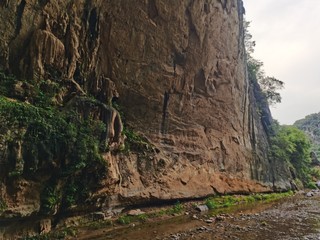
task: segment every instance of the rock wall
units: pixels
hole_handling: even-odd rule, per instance
[[[283,166],[277,166],[267,157],[268,137],[266,132],[269,122],[264,126],[257,108],[254,91],[247,78],[243,37],[243,4],[241,0],[183,0],[179,1],[165,0],[119,0],[115,1],[55,0],[17,0],[7,1],[1,0],[0,5],[0,47],[1,51],[0,62],[3,69],[23,78],[41,80],[62,81],[65,86],[56,100],[62,106],[72,94],[90,95],[107,104],[116,98],[124,113],[124,124],[142,136],[153,146],[151,151],[125,154],[113,152],[104,153],[104,159],[108,162],[109,168],[103,187],[91,197],[102,207],[159,200],[203,197],[216,194],[262,192],[288,188],[287,173]]]

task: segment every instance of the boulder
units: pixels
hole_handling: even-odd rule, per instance
[[[206,205],[198,205],[197,207],[196,205],[196,210],[198,210],[200,212],[205,212],[209,210],[208,206]]]

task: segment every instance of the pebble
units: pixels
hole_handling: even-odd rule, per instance
[[[207,223],[213,223],[215,221],[211,219],[208,219],[204,221]]]
[[[197,215],[194,214],[192,217],[193,219],[198,220],[199,219]]]
[[[308,192],[306,195],[306,197],[310,197],[314,196],[314,193],[312,192]]]
[[[211,230],[205,226],[200,226],[202,227],[198,227],[197,230],[200,231],[206,231]]]

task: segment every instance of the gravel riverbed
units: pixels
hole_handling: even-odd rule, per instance
[[[250,240],[263,239],[281,240],[292,239],[310,239],[320,239],[320,194],[316,193],[311,197],[307,197],[305,193],[299,193],[292,197],[287,198],[270,203],[261,203],[239,206],[229,209],[225,209],[226,213],[206,212],[202,213],[192,212],[187,212],[182,216],[178,216],[163,220],[151,220],[141,224],[131,224],[126,227],[114,229],[99,229],[95,231],[80,231],[79,239],[102,239],[125,240],[180,240],[193,239],[197,240],[204,239],[229,239],[233,240],[242,239]]]

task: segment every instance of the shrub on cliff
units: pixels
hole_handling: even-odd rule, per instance
[[[106,125],[90,116],[85,117],[74,109],[62,110],[55,102],[54,97],[59,90],[59,84],[49,81],[42,81],[36,82],[19,80],[12,75],[8,75],[0,71],[0,152],[5,171],[2,171],[3,177],[14,180],[18,178],[37,179],[43,182],[43,189],[41,195],[41,210],[46,213],[51,213],[62,204],[66,207],[83,202],[88,198],[90,189],[98,187],[100,180],[106,175],[106,165],[100,154],[99,149],[102,133],[106,131]]]
[[[103,126],[97,121],[91,119],[85,120],[81,119],[74,113],[65,114],[53,108],[41,108],[29,104],[8,99],[0,96],[0,115],[3,121],[2,128],[6,127],[8,130],[13,129],[25,129],[20,136],[23,142],[24,148],[24,160],[29,162],[27,163],[29,167],[24,169],[26,171],[32,170],[35,166],[30,162],[47,159],[55,160],[63,157],[69,160],[75,169],[79,169],[81,165],[86,165],[90,161],[100,161],[100,156],[98,151],[99,141],[98,135],[103,130]],[[15,139],[7,139],[10,140],[15,141]]]
[[[2,124],[0,127],[1,136],[6,146],[21,144],[21,150],[8,147],[8,158],[3,162],[6,162],[8,173],[7,178],[13,178],[22,177],[27,178],[34,177],[40,174],[50,176],[51,180],[46,182],[42,196],[42,210],[47,213],[51,213],[58,203],[52,201],[52,199],[59,200],[67,206],[84,201],[89,193],[85,193],[89,185],[97,187],[97,183],[105,174],[106,170],[106,166],[99,152],[100,136],[105,127],[101,122],[91,119],[83,119],[74,112],[64,113],[53,107],[42,108],[26,103],[0,96],[0,119]],[[63,187],[64,183],[60,183],[60,188],[57,192],[55,188],[51,183],[60,179],[70,183]],[[54,199],[51,194],[47,194],[49,188],[57,194]],[[71,183],[77,191],[70,191]],[[65,196],[60,198],[58,194]],[[21,159],[16,159],[19,155]],[[16,152],[20,150],[20,154]]]
[[[263,62],[254,58],[252,55],[254,51],[255,43],[256,42],[252,40],[252,36],[249,31],[250,22],[244,21],[244,35],[245,47],[247,55],[247,62],[248,76],[250,81],[259,84],[264,99],[260,100],[261,101],[265,100],[270,104],[268,105],[273,105],[281,102],[281,96],[278,91],[284,87],[284,82],[279,80],[274,77],[266,76],[266,75],[263,69]]]

